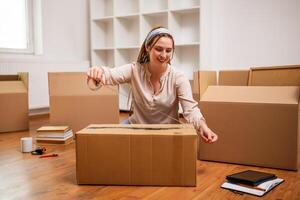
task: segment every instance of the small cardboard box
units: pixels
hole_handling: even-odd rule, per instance
[[[201,98],[201,97],[209,85],[217,85],[217,72],[215,71],[197,71],[193,73],[193,85],[192,90],[194,101],[195,99],[198,103]]]
[[[196,180],[197,141],[197,135],[192,125],[181,124],[169,125],[111,125],[91,125],[84,129],[76,133],[76,166],[77,180],[78,184],[124,185],[183,186],[196,186]]]
[[[251,86],[300,86],[300,65],[291,65],[289,66],[283,66],[261,67],[253,67],[250,69],[249,84]]]
[[[202,98],[200,102],[201,109],[210,128],[218,134],[219,139],[214,145],[209,145],[199,142],[199,159],[259,166],[295,170],[297,170],[300,158],[300,149],[299,145],[300,141],[299,128],[299,87],[287,86],[268,86],[209,86]]]
[[[0,75],[0,132],[6,132],[17,131],[28,130],[29,126],[29,120],[28,113],[29,115],[28,106],[28,73],[19,73],[16,75]]]
[[[218,83],[219,85],[236,86],[246,86],[248,85],[249,77],[249,70],[220,70],[219,73],[219,79]]]
[[[50,109],[50,123],[53,125],[64,125],[69,126],[75,132],[83,128],[92,123],[106,124],[109,123],[119,123],[118,91],[116,86],[105,86],[97,91],[91,91],[88,87],[86,73],[82,72],[57,72],[57,73],[48,73],[49,83]]]

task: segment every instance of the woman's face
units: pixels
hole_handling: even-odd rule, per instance
[[[150,63],[156,65],[164,65],[165,67],[172,57],[173,51],[173,43],[171,38],[167,37],[161,37],[149,51]]]

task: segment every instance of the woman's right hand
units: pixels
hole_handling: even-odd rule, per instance
[[[105,83],[105,79],[104,72],[102,68],[103,67],[92,66],[94,67],[90,67],[87,72],[88,82],[91,78],[93,80],[96,85],[100,83],[104,84]]]

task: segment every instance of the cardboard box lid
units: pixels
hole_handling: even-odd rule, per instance
[[[209,86],[202,98],[202,102],[208,101],[213,102],[229,102],[252,103],[263,103],[284,104],[293,104],[297,105],[299,98],[299,87],[295,86]]]
[[[76,133],[76,135],[81,134],[79,135],[88,134],[108,134],[129,135],[135,134],[142,135],[153,135],[157,134],[162,135],[191,135],[195,136],[197,135],[193,125],[189,124],[133,124],[129,125],[119,124],[92,124],[87,127],[83,129]]]
[[[61,96],[90,95],[88,96],[97,95],[117,95],[118,89],[117,91],[117,86],[105,86],[100,89],[96,91],[94,91],[90,90],[87,84],[87,76],[85,72],[49,72],[48,74],[49,88],[49,95],[52,96]]]
[[[5,94],[22,93],[27,93],[27,89],[23,82],[21,81],[0,81],[0,94]]]

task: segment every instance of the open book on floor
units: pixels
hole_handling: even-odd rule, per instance
[[[235,191],[246,193],[258,196],[262,196],[266,193],[271,190],[278,185],[284,181],[283,179],[277,178],[276,179],[270,180],[262,183],[256,186],[250,186],[242,184],[227,182],[224,183],[220,186],[223,188]]]
[[[227,182],[223,183],[221,187],[227,189],[240,192],[252,194],[258,196],[262,196],[266,193],[271,190],[276,186],[283,182],[284,180],[279,178],[274,174],[264,172],[249,170],[248,170],[226,176]]]

